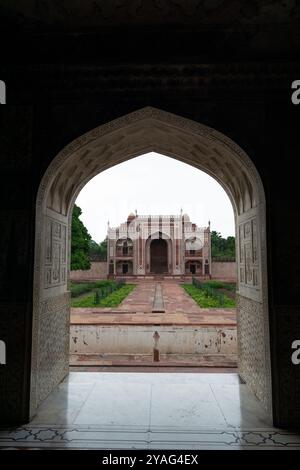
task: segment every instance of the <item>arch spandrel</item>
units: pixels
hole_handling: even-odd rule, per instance
[[[240,183],[244,189],[251,188],[258,185],[259,181],[252,163],[245,153],[230,139],[215,130],[208,127],[154,108],[145,108],[141,110],[128,115],[127,119],[121,118],[92,130],[74,141],[63,149],[56,158],[56,164],[60,169],[61,175],[57,177],[54,164],[51,172],[47,172],[44,179],[48,180],[48,186],[51,196],[47,201],[48,207],[58,210],[57,206],[53,207],[55,189],[61,184],[70,186],[75,181],[79,191],[88,180],[100,172],[124,161],[147,152],[154,151],[180,160],[206,172],[217,180],[224,188],[235,205],[235,195],[231,194],[230,181],[225,182],[224,173],[228,172],[226,165],[231,161],[231,180],[235,179],[235,184]],[[69,208],[70,200],[67,204],[63,202],[62,206],[66,212]],[[245,171],[241,172],[241,168],[247,168],[247,177]],[[50,183],[51,177],[57,180]],[[252,200],[250,194],[248,199]],[[246,177],[247,181],[243,181]]]

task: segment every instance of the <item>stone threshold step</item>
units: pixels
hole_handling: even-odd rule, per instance
[[[146,326],[159,327],[163,326],[174,327],[194,327],[213,328],[211,327],[220,328],[236,328],[237,325],[236,322],[220,323],[193,322],[173,322],[169,321],[156,323],[157,322],[137,321],[129,321],[116,320],[109,322],[96,320],[91,322],[89,321],[71,321],[69,325],[83,325],[112,326],[116,326],[116,327],[120,325],[125,326],[133,326],[131,327],[140,326]]]
[[[82,354],[80,358],[70,358],[70,362],[69,365],[79,367],[107,366],[128,367],[128,366],[141,367],[182,367],[205,367],[212,368],[216,367],[235,368],[237,367],[237,360],[233,358],[225,358],[223,357],[219,358],[215,356],[208,359],[198,360],[174,360],[174,359],[155,361],[151,358],[138,359],[134,358],[104,359],[88,358],[82,359]]]
[[[220,373],[231,373],[237,374],[238,372],[237,367],[209,367],[201,366],[195,367],[185,366],[179,367],[170,365],[164,366],[160,365],[160,363],[155,364],[157,365],[149,366],[147,365],[138,367],[132,364],[125,366],[112,365],[96,366],[92,366],[70,365],[69,368],[70,372],[109,372],[122,373],[124,372],[143,373],[207,373],[211,374]],[[241,378],[241,383],[244,383]]]
[[[149,367],[154,368],[159,367],[182,368],[207,368],[212,369],[217,368],[221,368],[229,369],[227,368],[237,369],[237,364],[231,363],[227,363],[221,364],[217,363],[215,364],[205,363],[197,364],[193,363],[161,362],[162,361],[152,363],[148,362],[135,362],[131,361],[125,362],[118,362],[104,363],[100,362],[86,363],[70,363],[69,366],[72,367],[81,367],[85,368],[94,367],[132,367],[136,368]]]

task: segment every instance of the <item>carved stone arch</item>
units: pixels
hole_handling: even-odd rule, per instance
[[[230,198],[235,214],[237,241],[238,279],[238,327],[239,371],[247,383],[272,416],[271,374],[267,292],[266,226],[264,189],[259,175],[249,156],[232,140],[218,131],[198,123],[158,109],[147,107],[102,125],[79,137],[62,149],[49,166],[41,182],[36,201],[36,227],[32,350],[31,415],[35,413],[36,408],[68,372],[68,347],[69,297],[67,280],[69,267],[70,239],[70,220],[72,208],[77,195],[86,183],[98,173],[117,164],[151,151],[175,158],[207,173],[220,183]],[[67,180],[67,184],[61,194],[56,190]],[[241,201],[251,201],[249,211]]]

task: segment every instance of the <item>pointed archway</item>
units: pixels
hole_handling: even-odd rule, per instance
[[[151,241],[150,248],[150,272],[156,274],[163,274],[168,273],[168,246],[166,241],[162,238],[158,238]]]
[[[238,279],[238,328],[239,372],[262,403],[271,416],[272,407],[270,349],[267,295],[266,224],[264,189],[258,173],[251,160],[241,148],[229,138],[215,130],[184,118],[153,108],[145,108],[96,128],[73,141],[56,156],[46,171],[39,189],[36,208],[36,231],[32,352],[31,379],[31,416],[42,401],[64,377],[68,372],[69,326],[69,303],[68,280],[70,244],[70,219],[74,202],[81,189],[95,175],[117,164],[139,155],[152,151],[175,158],[206,172],[220,183],[230,198],[235,213],[237,249]]]

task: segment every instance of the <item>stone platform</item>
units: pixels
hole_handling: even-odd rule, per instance
[[[152,354],[122,354],[70,354],[70,366],[73,368],[79,367],[79,370],[84,370],[89,371],[93,368],[98,371],[109,368],[113,371],[117,369],[122,370],[126,370],[131,367],[135,367],[133,371],[157,371],[159,368],[169,372],[171,368],[180,371],[187,369],[194,372],[198,370],[200,371],[207,370],[219,370],[223,372],[226,370],[233,371],[237,370],[237,357],[233,354],[209,354],[205,355],[197,354],[161,354],[159,362],[155,362]]]

